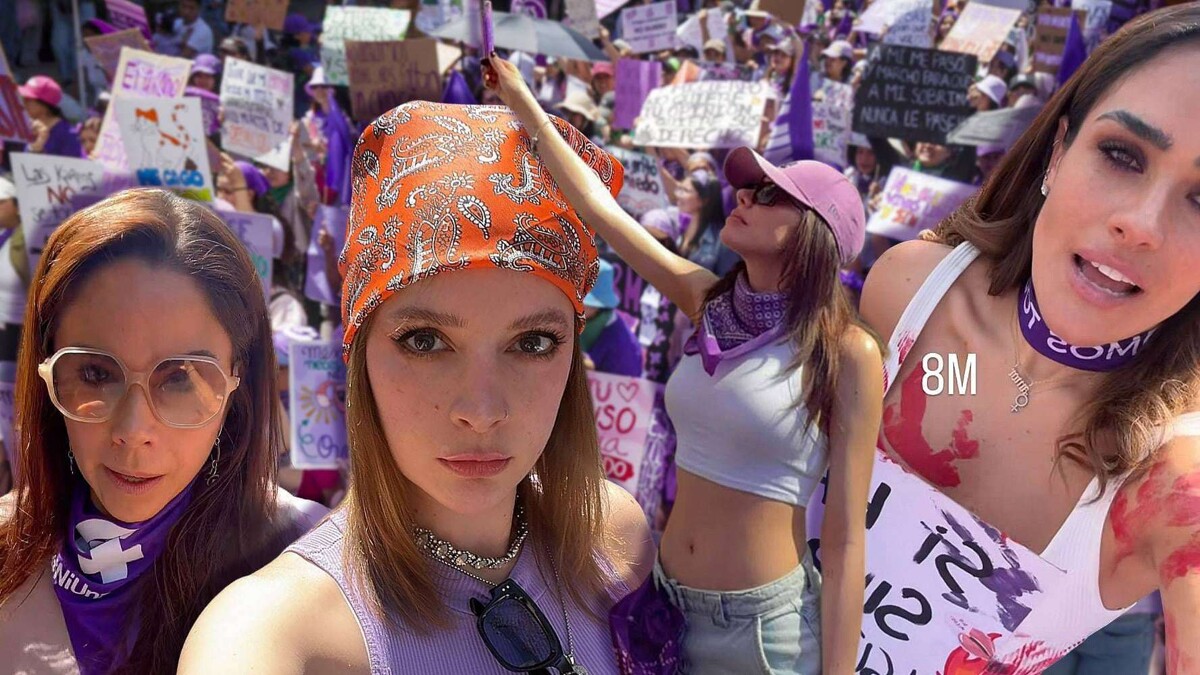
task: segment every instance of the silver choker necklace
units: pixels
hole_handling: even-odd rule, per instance
[[[528,524],[524,516],[523,507],[518,505],[513,516],[518,525],[517,532],[508,550],[504,556],[492,558],[479,556],[469,551],[458,549],[448,541],[439,537],[426,528],[414,527],[414,540],[418,548],[436,560],[458,569],[471,568],[478,570],[494,570],[503,568],[516,559],[528,534]]]

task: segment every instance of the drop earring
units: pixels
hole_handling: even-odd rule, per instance
[[[210,486],[219,478],[218,468],[218,464],[220,457],[220,436],[218,435],[217,441],[214,445],[209,474],[206,479],[206,485]]]
[[[1049,192],[1049,188],[1046,182],[1043,180],[1040,191],[1043,197],[1048,197]]]
[[[68,459],[69,471],[72,476],[76,473],[76,464],[74,456],[72,450],[68,450],[67,457]]]

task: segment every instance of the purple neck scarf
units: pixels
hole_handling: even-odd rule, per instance
[[[786,296],[782,293],[753,293],[745,274],[737,276],[733,290],[723,294],[705,305],[701,324],[685,344],[684,353],[688,355],[699,353],[706,372],[713,376],[722,358],[735,358],[775,341],[783,334],[786,309]]]
[[[1157,329],[1156,327],[1135,336],[1104,345],[1082,347],[1071,345],[1053,333],[1042,318],[1031,281],[1026,281],[1018,306],[1020,327],[1022,334],[1029,345],[1042,355],[1060,364],[1077,369],[1095,372],[1106,372],[1115,370],[1133,361]]]
[[[143,522],[129,523],[106,517],[92,504],[86,483],[80,480],[74,485],[67,529],[61,549],[52,560],[52,578],[76,659],[84,675],[107,673],[126,658],[136,637],[136,630],[130,622],[137,580],[152,568],[165,547],[169,533],[191,501],[194,483],[186,488],[153,517]]]

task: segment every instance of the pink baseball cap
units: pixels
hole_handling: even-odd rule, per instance
[[[18,88],[21,97],[37,100],[57,108],[61,102],[63,95],[61,87],[56,81],[49,77],[41,75],[37,75],[32,77],[23,85]]]
[[[595,77],[601,75],[615,76],[615,71],[611,62],[598,62],[593,64],[592,69],[592,76]]]
[[[822,162],[807,160],[796,162],[781,168],[774,165],[748,147],[742,146],[731,151],[725,160],[724,173],[730,185],[736,189],[751,187],[768,178],[797,201],[811,208],[827,222],[835,237],[843,265],[853,261],[862,249],[865,239],[865,215],[861,197],[858,191],[840,172]]]

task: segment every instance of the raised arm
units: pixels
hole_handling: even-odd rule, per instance
[[[516,67],[501,58],[491,58],[485,66],[485,81],[518,116],[533,137],[538,139],[536,150],[557,184],[584,221],[594,228],[626,263],[691,317],[699,316],[705,292],[718,279],[710,271],[668,251],[619,206],[602,182],[553,129],[553,125],[525,84]]]

